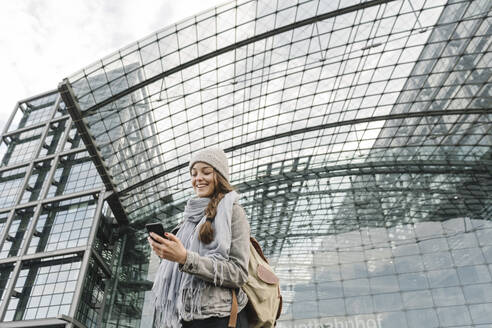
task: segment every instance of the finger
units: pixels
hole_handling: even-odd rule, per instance
[[[180,241],[178,237],[171,233],[167,232],[166,231],[165,235],[167,238],[175,242],[179,243]]]
[[[155,241],[151,238],[149,236],[149,241],[153,249],[156,251],[162,252],[164,250],[165,246],[161,243],[159,243]]]
[[[158,243],[152,240],[151,241],[153,250],[159,257],[163,258],[169,253],[172,248],[171,246],[173,242],[166,240],[164,240],[164,243]]]
[[[151,232],[150,234],[152,237],[153,238],[159,243],[163,244],[164,241],[166,241],[166,239],[155,233]]]
[[[152,233],[152,236],[156,239],[157,239],[159,244],[162,245],[169,247],[172,247],[173,241],[171,241],[158,235],[154,233]]]
[[[160,244],[158,243],[153,239],[150,237],[148,237],[148,241],[151,246],[154,247],[154,246]]]
[[[163,239],[162,243],[160,244],[164,246],[164,247],[168,247],[168,248],[172,247],[172,246],[174,242],[166,239]]]

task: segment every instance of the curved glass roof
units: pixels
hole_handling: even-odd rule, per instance
[[[171,225],[178,221],[185,202],[192,194],[187,165],[192,152],[207,146],[218,145],[228,153],[232,167],[231,181],[243,195],[242,201],[251,223],[252,231],[272,258],[291,253],[303,254],[317,248],[324,237],[367,227],[396,228],[401,225],[425,221],[440,221],[465,216],[476,219],[490,220],[492,183],[491,174],[491,32],[490,1],[401,0],[397,1],[260,1],[252,0],[228,3],[168,27],[99,61],[68,78],[60,86],[62,96],[84,139],[108,190],[113,191],[112,204],[119,219],[138,226],[149,220],[163,220]],[[298,278],[306,273],[299,272],[291,275]]]

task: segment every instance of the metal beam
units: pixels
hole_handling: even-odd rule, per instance
[[[96,168],[100,175],[107,190],[115,190],[115,186],[107,171],[101,155],[94,143],[88,128],[84,122],[81,114],[81,110],[74,94],[73,90],[66,78],[59,86],[59,91],[67,107],[71,109],[70,114],[85,145],[96,166]]]
[[[107,264],[104,261],[100,254],[93,248],[91,248],[92,254],[92,255],[99,266],[101,267],[102,271],[106,274],[107,278],[110,278],[111,276],[111,271]]]
[[[0,143],[3,142],[3,138],[6,133],[7,135],[8,129],[9,129],[16,114],[19,109],[20,104],[18,101],[15,106],[6,123],[0,136]]]
[[[48,318],[46,319],[26,320],[20,321],[4,322],[0,323],[0,328],[29,328],[46,327],[55,328],[61,327],[65,327],[66,321],[56,318]]]
[[[7,303],[8,305],[10,299],[19,273],[21,269],[21,262],[22,261],[18,260],[16,262],[8,283],[3,293],[3,302],[0,303],[0,323],[4,322],[4,318],[7,308]],[[0,327],[3,327],[3,323],[2,325],[1,324]]]
[[[58,92],[57,91],[55,88],[54,90],[52,90],[45,92],[32,96],[22,99],[18,101],[19,105],[21,103],[29,102],[35,100],[39,98],[46,97],[50,96]]]
[[[48,120],[47,120],[42,123],[37,123],[39,124],[32,125],[19,129],[11,131],[5,133],[2,137],[5,137],[17,134],[38,128],[45,126]],[[69,114],[55,119],[49,120],[49,123],[56,123],[63,120],[70,118]]]
[[[244,148],[265,142],[276,140],[282,138],[304,133],[337,127],[379,121],[397,120],[402,119],[419,117],[436,116],[440,117],[449,115],[472,114],[489,114],[490,110],[485,108],[481,109],[477,109],[435,110],[422,112],[402,113],[397,113],[350,120],[338,122],[333,122],[305,128],[290,131],[253,140],[224,149],[225,153],[229,153]],[[179,170],[188,166],[189,162],[186,162],[158,173],[118,192],[119,196],[123,196],[135,189],[166,175]]]
[[[11,170],[17,169],[22,167],[26,167],[30,164],[29,163],[23,162],[15,164],[13,164],[13,165],[0,168],[0,173]]]
[[[71,326],[79,328],[87,328],[86,326],[72,317],[62,314],[60,315],[59,315],[56,317],[71,324]]]
[[[86,147],[105,186],[107,191],[117,192],[116,186],[113,182],[107,167],[103,160],[100,152],[95,144],[92,136],[90,133],[88,128],[83,119],[80,108],[72,88],[67,79],[65,79],[59,86],[59,90],[62,97],[82,139]],[[117,201],[109,202],[110,206],[118,221],[123,224],[127,223],[129,221],[125,211],[124,210],[118,198]],[[115,197],[119,197],[118,196],[115,192]]]
[[[2,209],[2,213],[7,211],[21,209],[36,206],[39,204],[44,204],[62,201],[85,196],[96,194],[100,192],[101,188],[92,188],[94,189],[89,189],[85,191],[82,191],[69,194],[62,195],[50,198],[42,199],[22,204],[7,208]]]
[[[299,134],[321,130],[335,127],[380,121],[396,120],[403,119],[421,117],[440,117],[452,115],[473,114],[490,114],[490,109],[480,108],[474,109],[441,110],[439,110],[402,113],[394,113],[386,115],[375,116],[338,122],[333,122],[304,128],[290,131],[262,138],[255,139],[245,143],[225,149],[226,152],[231,152],[243,148],[261,143]]]
[[[75,254],[84,252],[88,248],[85,246],[78,246],[78,247],[59,249],[59,250],[43,252],[39,253],[29,254],[22,256],[9,257],[4,259],[0,259],[0,264],[15,262],[19,260],[25,261],[28,260],[32,260],[50,257],[54,257],[71,254]]]
[[[64,151],[59,153],[48,155],[44,157],[38,157],[33,161],[35,164],[40,162],[44,162],[45,161],[50,160],[58,156],[61,157],[69,155],[80,152],[84,151],[87,149],[84,147],[81,147],[77,148]],[[25,163],[20,163],[5,167],[0,168],[0,173],[2,172],[11,170],[26,166],[30,165],[29,164],[24,162]]]

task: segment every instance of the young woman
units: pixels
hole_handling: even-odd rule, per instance
[[[154,241],[149,237],[148,241],[156,255],[162,259],[153,288],[156,313],[156,324],[158,328],[195,327],[228,327],[233,300],[232,289],[236,290],[238,311],[236,328],[248,328],[248,322],[245,309],[248,299],[245,293],[239,288],[247,281],[248,273],[250,228],[243,208],[237,203],[239,196],[229,184],[229,167],[225,153],[220,148],[207,148],[192,156],[189,166],[192,186],[196,196],[188,200],[184,212],[184,219],[175,235],[166,232],[166,239],[154,234],[150,235],[159,242]]]

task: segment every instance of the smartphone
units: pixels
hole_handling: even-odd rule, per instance
[[[146,228],[149,234],[151,233],[149,232],[153,232],[162,237],[167,239],[164,234],[165,232],[163,225],[160,223],[148,223],[150,224],[146,224]],[[151,237],[154,241],[158,242],[158,241]]]

